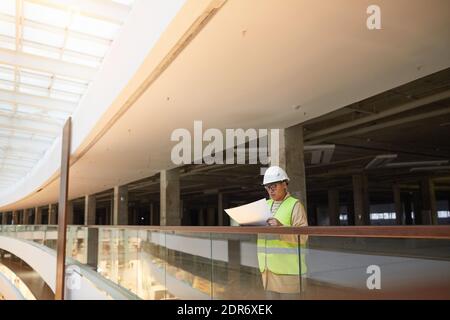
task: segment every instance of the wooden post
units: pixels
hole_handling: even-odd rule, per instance
[[[68,196],[69,176],[70,158],[71,136],[71,118],[69,117],[65,124],[63,129],[61,161],[60,180],[60,193],[58,211],[58,228],[57,251],[57,266],[55,298],[57,300],[64,300],[65,282],[65,255],[66,241]]]

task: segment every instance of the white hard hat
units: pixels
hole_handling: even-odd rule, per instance
[[[277,166],[270,166],[266,171],[264,175],[263,184],[264,185],[265,185],[276,182],[285,181],[285,180],[289,181],[289,178],[286,173],[281,167]]]

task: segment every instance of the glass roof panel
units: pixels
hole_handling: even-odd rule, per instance
[[[71,114],[66,112],[60,111],[50,111],[46,113],[53,118],[62,120],[66,120],[70,115]]]
[[[38,48],[26,45],[22,45],[24,46],[22,48],[23,52],[43,57],[55,59],[58,59],[60,54],[59,54],[55,52]]]
[[[1,0],[0,3],[0,13],[6,14],[8,15],[15,16],[16,8],[16,1],[14,0]]]
[[[74,83],[71,83],[67,81],[64,81],[56,79],[53,83],[52,88],[55,89],[62,91],[73,93],[80,94],[80,95],[84,93],[87,87],[86,85],[82,85]]]
[[[62,48],[64,44],[64,37],[63,35],[34,28],[28,27],[24,27],[23,34],[23,39],[28,40],[39,43],[44,44],[55,47]]]
[[[7,68],[3,67],[0,67],[0,80],[14,81],[15,77],[14,74],[14,70],[12,69]]]
[[[90,41],[80,39],[73,37],[69,37],[67,41],[66,48],[73,51],[82,53],[98,57],[104,57],[109,47],[101,44]]]
[[[43,89],[36,87],[27,86],[22,84],[21,83],[18,87],[19,91],[20,92],[33,95],[45,97],[49,94],[47,89]]]
[[[39,76],[35,76],[29,73],[21,72],[20,73],[20,83],[27,84],[39,87],[48,88],[51,84],[51,78],[47,77]]]
[[[113,2],[125,5],[130,6],[136,1],[134,0],[112,0],[112,2]]]
[[[117,33],[121,25],[114,24],[109,22],[91,18],[79,15],[75,15],[69,29],[97,36],[103,38],[109,39],[113,39]]]
[[[3,102],[0,102],[0,110],[7,111],[12,111],[14,110],[14,106],[12,104]]]
[[[63,28],[67,27],[67,26],[70,21],[71,11],[65,11],[54,8],[25,1],[24,4],[24,15],[25,19],[26,19]]]
[[[9,185],[23,177],[40,158],[39,154],[48,148],[57,136],[55,128],[62,127],[63,123],[72,113],[88,90],[97,70],[101,65],[129,12],[134,0],[84,0],[86,4],[90,1],[98,1],[95,6],[86,6],[87,10],[80,10],[75,7],[77,1],[31,0],[0,0],[0,48],[12,50],[4,53],[0,49],[0,61],[11,61],[10,56],[6,59],[2,59],[2,54],[17,55],[16,63],[0,63],[0,90],[2,94],[0,102],[0,116],[3,121],[8,121],[7,126],[0,127],[0,189],[7,186],[1,180],[11,174],[15,175]],[[33,154],[30,167],[23,167],[21,163],[12,161],[16,155],[12,152],[17,152],[17,141],[20,141],[20,149]],[[88,79],[78,79],[81,73],[75,71],[77,66],[86,68]],[[118,12],[118,8],[124,13],[122,18],[115,13],[113,18],[108,18],[108,12]],[[8,170],[1,166],[8,163]],[[96,13],[92,8],[99,8]],[[16,12],[16,7],[21,9]]]
[[[0,89],[5,90],[12,91],[14,90],[14,86],[15,85],[11,84],[0,82]]]
[[[16,28],[14,23],[12,23],[0,20],[0,34],[6,36],[11,37],[15,37]]]
[[[101,60],[96,60],[96,61],[89,59],[85,59],[79,58],[71,54],[67,53],[66,53],[62,55],[62,60],[68,62],[86,66],[90,67],[97,68],[101,65]]]
[[[2,48],[12,50],[14,51],[16,48],[15,43],[14,43],[0,39],[0,48]]]

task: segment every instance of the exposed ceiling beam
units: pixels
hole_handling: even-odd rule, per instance
[[[412,168],[411,167],[410,172],[425,171],[440,171],[444,170],[446,171],[450,171],[450,166],[434,166],[432,167],[422,167]]]
[[[0,157],[1,155],[3,159],[8,159],[22,161],[26,161],[34,163],[40,160],[39,153],[28,153],[25,151],[19,151],[6,148],[4,149],[0,147]]]
[[[77,10],[81,14],[97,19],[105,20],[112,23],[122,24],[127,16],[130,10],[128,6],[110,1],[102,0],[98,0],[94,1],[90,0],[26,0],[29,2],[52,7],[58,9],[67,11],[68,10]]]
[[[41,92],[43,95],[48,96],[52,94],[56,94],[60,96],[64,96],[68,99],[62,101],[68,101],[76,103],[82,98],[82,94],[70,92],[52,88],[52,85],[49,85],[49,87],[38,86],[29,84],[21,83],[15,79],[15,81],[6,80],[0,79],[0,83],[7,86],[20,88],[15,90],[15,92],[29,90],[33,90],[33,92]],[[51,96],[48,98],[53,99]]]
[[[51,136],[56,136],[62,132],[60,126],[45,124],[40,123],[36,121],[25,120],[15,119],[11,119],[0,116],[0,127],[13,130],[17,130],[25,132],[40,134]]]
[[[0,177],[2,171],[7,170],[9,172],[20,174],[23,176],[25,174],[29,171],[25,169],[16,167],[15,166],[5,165],[0,164]]]
[[[20,104],[24,105],[33,106],[45,110],[65,111],[66,112],[72,113],[76,107],[78,103],[64,101],[56,99],[44,97],[23,93],[16,93],[11,91],[0,89],[0,101],[9,102],[15,104]]]
[[[0,138],[0,150],[3,150],[13,152],[25,152],[42,156],[45,151],[49,146],[50,148],[51,143],[47,143],[37,142],[29,138],[28,141],[23,141],[18,139],[10,138],[11,139]]]
[[[20,179],[21,178],[12,178],[4,177],[0,177],[0,181],[4,183],[7,182],[14,182]]]
[[[96,72],[96,69],[89,67],[53,59],[42,57],[21,52],[17,52],[9,49],[0,48],[0,63],[21,67],[43,72],[54,74],[86,81],[90,81],[94,76]]]
[[[368,123],[377,120],[387,117],[391,116],[423,106],[434,102],[439,101],[450,98],[450,90],[448,90],[443,92],[423,98],[415,100],[379,113],[354,120],[321,130],[304,135],[306,140],[310,140],[317,137],[321,137],[332,133]],[[329,139],[317,139],[312,142],[308,141],[308,144],[314,144]]]
[[[347,131],[343,133],[328,136],[324,136],[314,140],[308,142],[308,144],[315,144],[320,143],[324,141],[335,141],[336,139],[340,139],[348,137],[353,136],[364,134],[370,132],[379,130],[407,123],[426,119],[441,116],[450,113],[450,106],[445,108],[439,109],[431,112],[423,113],[416,115],[402,118],[390,121],[382,122],[378,124],[361,128],[359,129]],[[448,91],[449,97],[450,95],[450,91]]]
[[[3,152],[1,148],[0,149],[0,156],[4,159],[18,160],[22,160],[32,162],[36,162],[40,160],[39,154],[40,156],[41,154],[42,153],[37,153],[22,151],[16,151],[8,150]]]
[[[63,123],[63,120],[55,119],[51,117],[47,116],[37,115],[21,112],[17,112],[15,113],[10,111],[6,111],[0,110],[0,117],[2,117],[12,119],[19,119],[24,120],[35,121],[41,123],[46,123],[52,125],[57,125],[62,127]]]
[[[20,160],[16,159],[12,159],[8,157],[3,157],[0,161],[0,166],[4,164],[12,166],[25,168],[27,169],[31,169],[37,163],[34,161]]]
[[[59,27],[43,23],[30,20],[22,19],[6,14],[0,13],[0,21],[3,21],[11,23],[16,23],[18,28],[21,26],[45,31],[62,36],[64,36],[66,33],[70,36],[79,39],[88,41],[107,46],[110,46],[113,40],[96,36]]]
[[[392,163],[386,164],[386,167],[394,168],[405,167],[424,166],[436,166],[446,164],[450,161],[448,160],[432,160],[430,161],[420,161],[402,162]]]
[[[25,137],[21,136],[17,136],[15,135],[13,136],[9,133],[4,133],[0,132],[0,142],[2,141],[1,139],[13,141],[15,144],[18,143],[33,143],[33,145],[39,145],[41,144],[47,146],[52,143],[53,143],[54,139],[55,138],[41,137],[43,136],[33,135],[29,135]]]
[[[16,179],[20,179],[23,175],[23,174],[16,173],[12,173],[7,171],[0,171],[0,177]]]

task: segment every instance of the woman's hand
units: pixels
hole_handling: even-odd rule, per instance
[[[275,218],[270,218],[267,220],[267,224],[270,226],[283,226],[281,222],[280,222]]]

